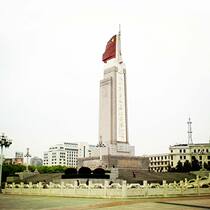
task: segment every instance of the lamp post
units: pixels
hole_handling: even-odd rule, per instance
[[[95,147],[99,147],[99,151],[100,161],[102,161],[102,153],[101,149],[102,147],[106,147],[105,144],[101,143],[103,142],[98,142],[100,143]]]
[[[31,158],[31,155],[29,153],[29,148],[27,148],[27,152],[25,156],[26,157],[27,157],[26,171],[28,172],[29,171],[28,168],[28,161],[30,156]]]
[[[2,173],[3,157],[3,147],[7,148],[8,147],[12,144],[12,141],[7,138],[8,137],[3,134],[5,133],[2,133],[2,135],[0,137],[1,155],[0,164],[0,193],[2,193],[2,186],[1,188],[2,184],[1,186],[2,180]]]

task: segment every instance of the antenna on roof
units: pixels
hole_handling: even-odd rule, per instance
[[[187,122],[188,126],[188,144],[193,144],[192,135],[192,125],[191,127],[192,123],[190,118],[189,116],[189,121]]]

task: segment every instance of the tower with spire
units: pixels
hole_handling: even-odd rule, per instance
[[[129,145],[128,133],[127,110],[127,99],[126,76],[126,70],[125,65],[123,62],[121,51],[121,32],[119,27],[119,33],[111,37],[111,38],[107,43],[105,50],[102,57],[102,61],[104,62],[104,78],[100,82],[100,96],[99,119],[99,144],[105,145],[104,150],[109,149],[109,153],[116,155],[134,155],[134,147]]]
[[[192,135],[192,122],[189,116],[189,119],[187,123],[188,125],[188,144],[193,144]]]

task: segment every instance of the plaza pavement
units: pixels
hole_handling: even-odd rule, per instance
[[[95,210],[99,209],[116,210],[158,210],[156,209],[165,210],[205,210],[210,209],[210,196],[190,197],[163,198],[133,199],[114,199],[80,198],[54,197],[41,196],[9,195],[0,194],[0,209],[3,210],[65,210],[89,210],[93,209]]]

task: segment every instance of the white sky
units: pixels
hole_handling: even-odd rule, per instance
[[[0,132],[5,132],[14,142],[6,152],[7,156],[14,156],[15,151],[26,152],[26,148],[30,147],[31,154],[41,156],[44,151],[54,144],[66,141],[86,141],[92,144],[98,144],[99,82],[103,77],[103,63],[101,59],[107,42],[111,36],[118,32],[118,24],[121,23],[122,33],[122,50],[123,58],[127,68],[129,134],[130,144],[135,146],[137,155],[168,152],[168,146],[178,143],[187,143],[187,120],[190,115],[193,122],[193,139],[195,143],[208,142],[210,137],[210,10],[210,1],[183,1],[159,1],[155,0],[135,1],[130,0],[100,1],[69,1],[36,1],[6,1],[0,1]]]

